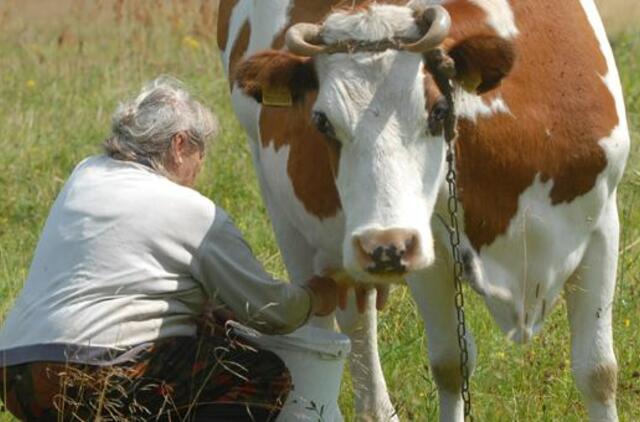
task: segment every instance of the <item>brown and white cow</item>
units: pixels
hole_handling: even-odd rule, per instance
[[[526,342],[536,333],[564,290],[571,328],[573,372],[592,420],[617,420],[615,401],[617,367],[612,342],[611,318],[619,235],[616,192],[628,154],[629,136],[617,69],[593,0],[448,0],[338,1],[316,0],[220,0],[218,42],[230,82],[235,113],[247,131],[261,188],[291,280],[302,280],[326,270],[344,270],[356,282],[388,283],[398,278],[406,279],[425,321],[431,367],[439,390],[441,420],[463,420],[448,232],[442,217],[446,216],[445,141],[435,122],[448,111],[425,58],[438,46],[455,62],[454,97],[459,120],[456,162],[463,213],[463,253],[468,275],[501,329],[514,341]],[[377,353],[375,293],[370,292],[363,315],[354,306],[336,315],[339,327],[353,338],[351,369],[356,392],[356,410],[363,419],[395,420]],[[314,322],[332,327],[333,318]]]

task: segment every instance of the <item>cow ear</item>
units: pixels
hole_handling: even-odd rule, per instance
[[[245,93],[262,103],[265,96],[274,94],[278,97],[288,99],[294,102],[300,100],[309,91],[317,90],[318,83],[314,65],[312,59],[295,55],[288,52],[271,50],[258,53],[242,61],[237,67],[232,78]]]
[[[512,42],[492,35],[480,35],[466,38],[454,43],[451,47],[447,48],[448,54],[455,62],[456,72],[456,81],[467,91],[481,94],[496,88],[502,80],[512,69],[516,58],[515,47]]]

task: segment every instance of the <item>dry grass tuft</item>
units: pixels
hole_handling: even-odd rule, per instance
[[[174,29],[188,32],[196,36],[211,39],[215,31],[216,17],[218,0],[31,0],[6,0],[0,3],[0,23],[21,23],[39,27],[62,26],[72,23],[82,23],[81,27],[76,29],[80,31],[96,24],[115,24],[119,26],[125,26],[134,25],[145,28],[149,28],[155,25],[169,23]]]

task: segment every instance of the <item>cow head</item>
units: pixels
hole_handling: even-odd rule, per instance
[[[275,92],[289,96],[292,102],[301,102],[313,98],[312,107],[306,111],[317,128],[324,135],[334,160],[336,183],[346,220],[343,254],[343,266],[358,279],[381,282],[396,279],[410,272],[426,268],[435,260],[431,221],[444,178],[446,143],[437,122],[447,113],[447,105],[427,63],[429,55],[438,48],[454,61],[456,74],[454,81],[468,90],[485,91],[495,87],[513,65],[512,45],[497,36],[483,35],[457,40],[449,39],[451,17],[441,6],[395,6],[376,3],[355,11],[334,11],[321,25],[297,24],[289,29],[286,36],[288,51],[266,51],[250,57],[238,66],[234,79],[244,92],[262,102]]]

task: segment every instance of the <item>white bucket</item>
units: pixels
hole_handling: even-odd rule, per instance
[[[343,420],[337,402],[345,360],[351,349],[350,339],[342,334],[310,326],[305,326],[287,335],[270,336],[261,334],[254,330],[237,323],[230,322],[236,334],[260,347],[273,352],[282,359],[292,375],[294,388],[289,395],[278,418],[279,422],[316,421],[337,422]]]

